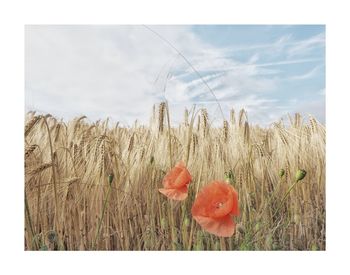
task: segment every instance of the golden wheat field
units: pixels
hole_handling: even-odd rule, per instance
[[[106,120],[88,123],[86,117],[80,117],[66,123],[50,115],[36,115],[34,111],[26,114],[25,129],[25,250],[325,250],[325,127],[311,116],[302,118],[299,113],[289,117],[289,121],[279,121],[268,127],[251,126],[246,111],[231,111],[229,121],[224,120],[221,127],[213,126],[207,111],[203,109],[185,109],[183,122],[176,126],[171,124],[171,110],[165,102],[154,107],[148,127],[136,123],[130,127],[121,127],[118,123],[113,125]],[[233,237],[218,237],[201,229],[191,215],[191,206],[199,190],[212,180],[225,180],[234,186],[238,193],[240,215],[235,217],[236,229]],[[157,190],[162,187],[162,180],[171,167],[182,159],[193,177],[185,201],[171,201]],[[296,180],[296,174],[299,168],[307,172],[304,178]]]

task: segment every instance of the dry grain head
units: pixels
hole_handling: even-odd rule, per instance
[[[28,172],[29,173],[27,174],[34,175],[43,171],[52,166],[52,165],[51,161],[50,163],[44,163],[32,169]]]
[[[235,112],[233,108],[230,110],[230,122],[232,127],[235,127],[236,125],[236,123]]]
[[[201,111],[202,122],[203,136],[205,137],[207,134],[209,125],[208,123],[209,119],[207,110],[204,107]]]
[[[250,142],[250,130],[248,122],[245,122],[244,127],[244,143],[249,144]]]
[[[229,133],[229,128],[227,120],[224,120],[223,125],[223,132],[224,142],[227,142],[228,141]]]
[[[162,133],[164,129],[164,122],[165,110],[165,106],[166,106],[165,102],[161,102],[163,103],[160,103],[159,108],[158,119],[158,123],[159,127],[158,128],[160,133]]]
[[[134,137],[135,135],[134,132],[130,138],[128,147],[128,151],[131,152],[133,150],[134,146]]]
[[[25,158],[28,158],[34,151],[38,146],[39,145],[29,145],[31,146],[27,146],[25,149]]]
[[[25,137],[27,137],[28,136],[30,132],[37,123],[41,120],[42,116],[40,114],[39,116],[35,116],[26,124],[25,129]]]
[[[200,116],[198,116],[197,121],[197,132],[201,131],[200,130],[200,126],[201,122]]]
[[[243,126],[247,120],[247,115],[245,110],[243,109],[241,109],[239,113],[239,126],[240,128],[243,127]]]
[[[184,115],[184,123],[186,127],[189,126],[189,122],[188,121],[189,117],[189,113],[187,108],[185,108]]]

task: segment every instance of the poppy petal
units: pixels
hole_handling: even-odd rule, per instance
[[[165,176],[162,183],[163,183],[164,188],[176,188],[181,187],[187,184],[191,181],[192,178],[183,161],[180,161],[180,162],[176,164],[176,166],[169,171]]]
[[[233,190],[233,205],[231,213],[234,216],[239,216],[240,214],[240,212],[238,200],[238,194],[236,190]]]
[[[215,218],[199,216],[194,216],[194,218],[199,224],[202,228],[204,230],[210,233],[220,237],[230,237],[234,234],[235,230],[235,225],[230,215],[220,218]]]
[[[173,186],[177,188],[185,185],[189,183],[191,180],[192,179],[190,174],[186,168],[184,168],[178,176],[174,182]]]
[[[171,169],[165,176],[162,183],[163,183],[164,188],[173,188],[174,186],[174,184],[173,184],[182,171],[182,169],[178,167],[175,167]]]
[[[220,218],[230,214],[234,206],[234,196],[233,187],[228,184],[224,182],[218,181],[214,181],[203,187],[198,194],[192,207],[192,215],[197,216],[205,216],[215,218]]]
[[[175,200],[183,200],[187,198],[188,194],[188,189],[186,184],[185,186],[184,186],[180,188],[173,189],[169,188],[163,188],[159,189],[159,192],[163,194],[169,198]]]

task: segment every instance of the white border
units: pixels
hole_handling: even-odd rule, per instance
[[[123,274],[134,273],[185,274],[190,273],[205,274],[256,274],[313,274],[337,272],[341,270],[344,275],[349,268],[345,257],[348,247],[349,214],[348,199],[350,181],[348,176],[349,142],[348,102],[349,86],[349,24],[348,7],[340,1],[270,1],[196,1],[129,1],[46,1],[2,1],[0,5],[1,35],[0,49],[1,136],[1,169],[0,186],[1,232],[0,236],[1,256],[0,272],[8,271],[11,275],[19,272],[23,274],[106,274],[111,272]],[[327,252],[225,252],[221,253],[209,252],[61,252],[43,253],[23,251],[23,181],[24,64],[24,24],[45,24],[185,24],[217,24],[326,24],[326,68],[327,86],[326,90],[327,154]]]

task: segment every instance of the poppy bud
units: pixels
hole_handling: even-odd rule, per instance
[[[271,233],[267,235],[265,242],[266,247],[270,250],[272,249],[273,243],[273,238]]]
[[[299,169],[298,170],[296,174],[295,178],[297,182],[301,180],[305,177],[307,172],[305,170]]]
[[[198,251],[203,251],[204,250],[203,247],[202,243],[197,243],[195,246],[195,250]]]
[[[48,249],[48,248],[46,244],[43,244],[40,248],[41,251],[47,251]]]
[[[230,184],[234,184],[235,182],[235,178],[232,170],[228,170],[230,171],[224,173],[225,181],[226,182]]]
[[[49,231],[47,235],[47,237],[50,243],[55,243],[57,239],[57,236],[55,231]]]
[[[109,184],[111,184],[113,180],[114,176],[113,174],[109,174],[108,178]]]
[[[260,224],[261,223],[257,223],[255,226],[255,231],[259,231],[261,227]]]
[[[187,216],[184,220],[184,224],[187,228],[190,224],[190,221],[188,217]]]
[[[239,223],[236,227],[237,231],[241,234],[244,234],[245,231],[243,226],[240,224]]]
[[[165,218],[162,218],[161,221],[161,227],[164,231],[167,227],[167,222]]]
[[[300,221],[300,216],[297,214],[295,214],[294,217],[294,221],[297,225]]]
[[[181,243],[177,242],[176,245],[176,250],[180,251],[183,250],[183,247]]]
[[[285,170],[284,169],[280,169],[279,171],[279,175],[281,179],[284,175],[285,173]]]
[[[171,228],[173,241],[175,244],[177,241],[177,231],[175,227],[173,227]]]

